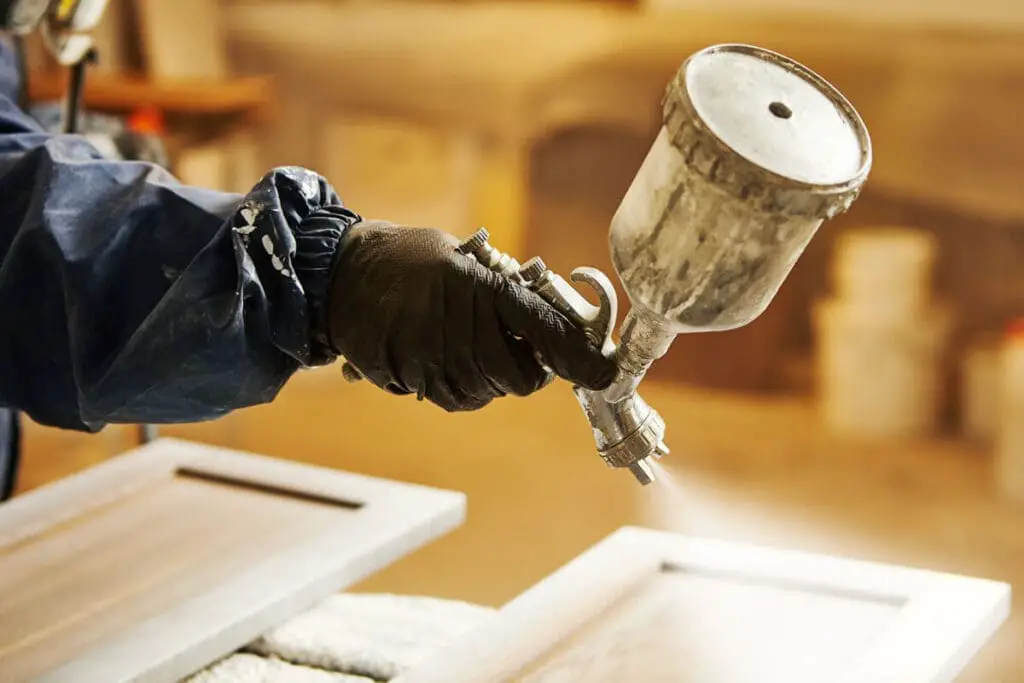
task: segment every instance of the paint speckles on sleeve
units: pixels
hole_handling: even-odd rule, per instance
[[[255,222],[258,215],[258,211],[251,207],[243,207],[240,212],[240,216],[242,220],[242,224],[235,227],[236,232],[243,236],[246,236],[253,232],[256,228]]]
[[[319,181],[318,177],[303,169],[293,169],[301,172],[297,177],[293,176],[298,183],[301,192],[307,201],[313,201],[320,195]]]
[[[324,178],[313,172],[295,167],[282,167],[269,171],[239,204],[231,223],[231,236],[242,271],[240,280],[243,289],[250,284],[276,306],[267,310],[273,343],[306,365],[319,365],[331,362],[337,355],[327,339],[327,298],[334,253],[343,233],[362,218],[342,206],[341,200]]]
[[[273,269],[285,277],[291,277],[291,270],[287,267],[281,255],[277,254],[274,238],[270,227],[260,227],[265,222],[260,220],[265,211],[257,205],[251,203],[239,209],[239,223],[233,230],[242,237],[243,244],[248,248],[250,238],[255,232],[259,239],[260,243],[269,258]]]
[[[265,251],[271,258],[271,262],[273,267],[284,276],[290,276],[289,269],[286,268],[279,257],[275,253],[275,246],[273,240],[270,235],[263,235],[261,241]]]

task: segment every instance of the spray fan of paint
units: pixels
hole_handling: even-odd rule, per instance
[[[639,492],[638,514],[643,526],[704,538],[785,545],[799,541],[839,541],[834,532],[822,527],[807,517],[805,509],[796,501],[788,501],[773,487],[732,480],[726,475],[703,471],[699,468],[671,469],[660,462],[654,465],[656,482]]]
[[[686,533],[690,531],[687,501],[690,487],[684,486],[681,479],[661,462],[653,461],[651,466],[655,476],[655,482],[641,491],[641,513],[644,524],[661,529]]]

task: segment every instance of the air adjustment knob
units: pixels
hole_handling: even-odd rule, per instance
[[[488,243],[489,235],[488,231],[484,228],[480,228],[469,237],[463,240],[460,244],[457,249],[460,253],[467,254],[474,254]]]

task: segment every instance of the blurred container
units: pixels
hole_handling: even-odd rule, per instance
[[[827,426],[838,433],[866,438],[917,438],[932,434],[938,427],[942,408],[943,360],[950,329],[949,311],[931,301],[932,270],[937,251],[934,236],[923,230],[886,227],[849,231],[838,238],[831,272],[837,296],[816,306],[813,322],[817,339],[817,377],[821,414]]]
[[[814,310],[814,323],[818,343],[816,371],[821,415],[827,426],[839,434],[868,438],[919,438],[935,433],[940,418],[942,377],[942,359],[950,326],[950,317],[943,308],[933,307],[903,318],[881,316],[869,306],[833,300],[819,303]]]
[[[878,314],[906,315],[928,305],[931,297],[933,267],[937,253],[936,238],[927,231],[905,228],[874,228],[847,231],[837,239],[832,276],[837,297],[849,304],[869,307]]]
[[[988,444],[992,443],[996,434],[999,417],[1000,368],[1001,346],[999,338],[984,338],[976,341],[967,347],[962,358],[960,385],[961,428],[964,435],[968,438],[981,443]]]
[[[1011,324],[1006,334],[1000,355],[999,372],[1000,385],[999,416],[996,440],[995,472],[998,488],[1006,497],[1024,502],[1024,318]]]

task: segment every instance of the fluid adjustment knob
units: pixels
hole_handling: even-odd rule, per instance
[[[519,274],[525,281],[529,282],[537,279],[547,271],[547,266],[539,256],[535,256],[524,263],[520,269]]]

